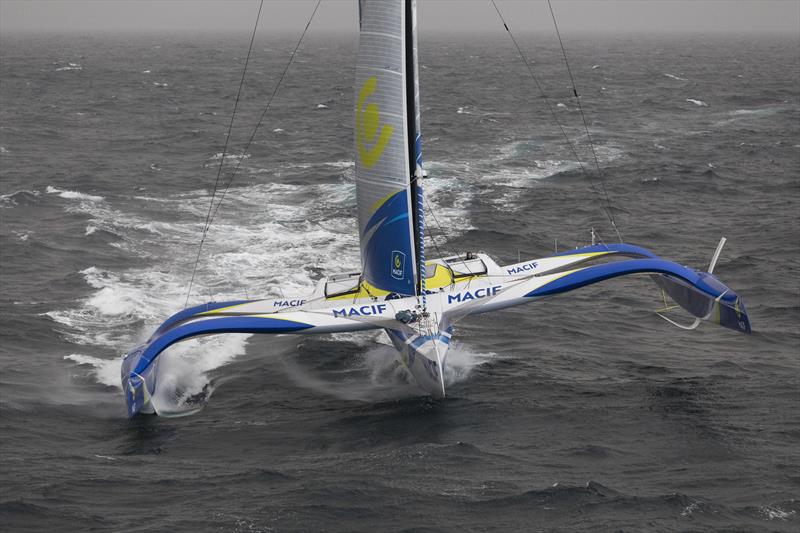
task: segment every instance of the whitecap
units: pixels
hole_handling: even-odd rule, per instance
[[[94,202],[99,202],[104,200],[104,197],[100,196],[91,195],[75,191],[59,189],[49,185],[46,189],[46,193],[51,194],[56,194],[62,198],[69,199],[87,200]]]
[[[330,107],[324,104],[320,103],[321,104],[317,104],[316,108],[319,109],[327,109]]]
[[[249,154],[236,154],[226,153],[225,158],[226,160],[241,159],[248,159],[252,156]],[[218,152],[209,158],[213,160],[218,160],[222,158],[223,152]]]
[[[493,352],[478,352],[474,351],[468,346],[456,341],[450,347],[446,355],[446,362],[444,374],[446,385],[450,386],[466,380],[477,368],[494,360],[499,356]]]
[[[83,70],[81,65],[77,63],[70,62],[65,66],[60,67],[54,70],[58,71]]]
[[[113,359],[103,359],[87,355],[79,354],[64,355],[64,359],[72,361],[80,365],[86,365],[91,366],[90,373],[95,376],[98,382],[104,385],[114,387],[121,388],[120,376],[122,360],[121,358]]]
[[[688,81],[687,79],[679,76],[668,73],[664,73],[664,76],[680,81]]]
[[[764,506],[760,508],[761,513],[769,520],[786,520],[797,513],[793,510],[787,512],[783,510],[776,506]]]
[[[702,107],[708,107],[708,104],[704,101],[695,99],[687,98],[685,101],[696,105]]]
[[[158,357],[158,378],[152,400],[158,414],[164,416],[178,416],[196,411],[199,406],[194,400],[198,396],[202,396],[203,403],[207,401],[213,392],[214,385],[209,379],[206,373],[229,363],[246,352],[247,339],[252,336],[248,334],[226,334],[208,337],[189,339],[168,348]]]
[[[729,112],[728,115],[736,117],[753,117],[770,116],[785,110],[785,107],[777,106],[768,107],[764,107],[752,109],[740,109]]]
[[[685,517],[690,515],[695,511],[700,508],[700,502],[696,501],[694,501],[684,508],[680,515]]]

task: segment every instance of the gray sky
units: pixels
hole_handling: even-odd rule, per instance
[[[258,0],[0,0],[0,32],[82,32],[207,31],[249,32],[258,6]],[[561,31],[566,34],[590,31],[608,33],[689,32],[790,33],[800,37],[800,0],[552,0]],[[418,0],[418,14],[422,32],[431,32],[440,30],[468,32],[493,30],[498,23],[496,14],[489,0]],[[301,31],[314,6],[315,0],[266,0],[260,26],[261,32]],[[496,0],[513,31],[553,31],[545,0]],[[355,32],[357,27],[357,0],[324,0],[311,29],[319,31]]]

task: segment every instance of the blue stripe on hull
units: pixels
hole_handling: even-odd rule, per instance
[[[175,325],[191,318],[198,314],[232,306],[243,304],[249,302],[246,300],[235,300],[237,301],[215,302],[211,302],[185,309],[173,315],[169,318],[151,335],[150,339],[154,338]]]

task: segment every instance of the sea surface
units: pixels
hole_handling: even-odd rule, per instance
[[[164,354],[165,398],[180,417],[127,417],[119,382],[121,356],[173,313],[183,308],[250,36],[240,35],[3,35],[0,39],[0,528],[11,531],[796,531],[800,530],[800,63],[797,37],[705,36],[571,36],[565,42],[615,218],[625,239],[690,267],[706,268],[720,237],[729,239],[714,272],[744,297],[753,324],[752,337],[706,324],[694,331],[678,330],[652,312],[663,305],[660,293],[647,277],[619,279],[458,323],[449,360],[447,400],[429,399],[393,361],[393,350],[383,332],[312,337],[227,335],[186,342]],[[555,35],[518,35],[548,99],[543,99],[500,24],[495,32],[471,35],[422,33],[420,40],[422,122],[431,256],[481,249],[503,265],[587,243],[592,226],[606,243],[617,240],[595,192],[562,138],[554,113],[591,171],[591,152]],[[241,153],[296,42],[297,33],[257,38],[225,160],[222,182],[241,164],[205,241],[190,302],[305,294],[322,276],[358,268],[353,155],[355,35],[328,35],[312,27],[248,150]]]

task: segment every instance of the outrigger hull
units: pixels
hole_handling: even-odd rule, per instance
[[[149,340],[126,355],[122,367],[122,384],[130,416],[140,413],[159,412],[152,399],[158,379],[158,357],[167,347],[190,337],[226,333],[271,334],[319,334],[384,328],[398,351],[398,360],[405,364],[421,388],[434,397],[445,396],[444,368],[454,324],[470,315],[499,310],[531,302],[540,298],[572,291],[604,280],[631,274],[647,274],[680,307],[701,321],[713,322],[746,334],[751,332],[750,322],[741,298],[712,274],[696,270],[662,259],[646,249],[626,244],[591,246],[502,267],[482,253],[465,258],[446,258],[428,263],[427,315],[422,315],[417,296],[403,298],[359,283],[352,291],[328,295],[329,280],[320,281],[314,294],[307,298],[216,302],[190,308],[173,315],[159,327]]]

